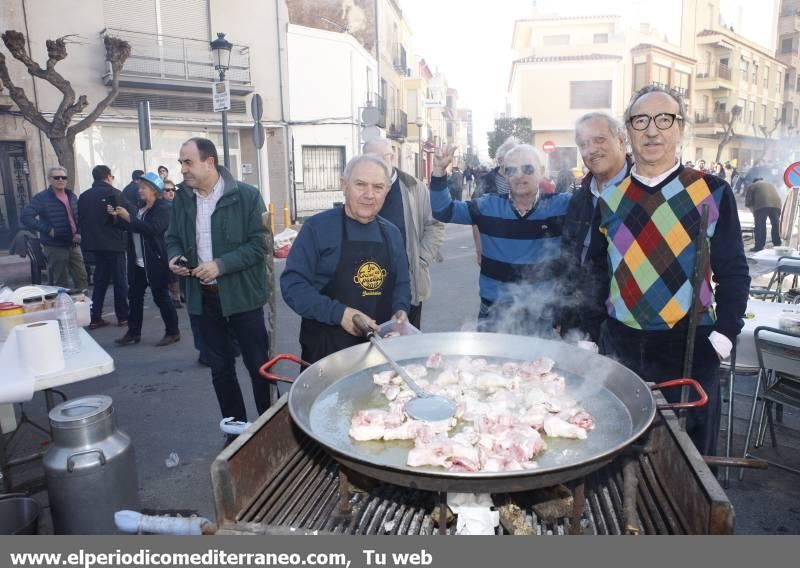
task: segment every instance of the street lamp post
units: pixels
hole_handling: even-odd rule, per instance
[[[215,69],[219,71],[219,78],[220,82],[225,81],[225,75],[230,65],[230,58],[233,45],[225,39],[225,33],[217,33],[218,38],[209,43],[214,56]],[[225,168],[230,170],[230,157],[228,135],[227,110],[222,110],[223,159]]]
[[[418,162],[418,179],[423,180],[424,182],[423,165],[423,145],[422,136],[423,121],[418,117],[416,124],[418,128],[418,143],[419,147]]]

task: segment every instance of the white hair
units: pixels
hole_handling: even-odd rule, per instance
[[[497,149],[495,153],[495,157],[496,161],[503,160],[510,150],[516,146],[519,145],[519,141],[515,137],[511,136],[504,141]]]
[[[517,144],[505,154],[505,161],[512,156],[519,154],[529,154],[533,156],[538,166],[543,167],[545,163],[544,158],[540,151],[534,146],[527,144]]]
[[[386,164],[385,160],[380,155],[367,153],[354,157],[346,164],[342,177],[344,180],[349,181],[356,166],[362,163],[372,163],[381,167],[388,183],[392,175],[392,170],[390,166]]]
[[[364,143],[363,148],[363,154],[378,154],[377,146],[383,147],[387,147],[392,150],[391,142],[385,138],[379,137],[368,141]]]
[[[575,130],[576,142],[577,140],[579,131],[585,122],[595,119],[604,119],[607,123],[609,130],[611,134],[624,142],[626,141],[626,130],[624,126],[620,121],[608,114],[603,112],[589,112],[578,118],[575,124]]]
[[[54,172],[57,171],[63,172],[64,174],[68,174],[68,172],[66,168],[62,166],[53,166],[48,169],[48,178],[52,177]]]

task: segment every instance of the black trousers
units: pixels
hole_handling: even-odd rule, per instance
[[[128,320],[128,335],[135,336],[141,336],[145,291],[149,285],[144,268],[136,265],[129,293],[130,310]],[[165,325],[165,335],[179,335],[178,316],[174,304],[170,298],[168,288],[164,287],[151,287],[151,292]]]
[[[766,243],[766,224],[768,218],[771,226],[771,238],[774,246],[781,246],[780,227],[780,208],[764,208],[754,211],[754,245],[756,249],[763,249]]]
[[[656,383],[681,378],[686,344],[686,326],[680,324],[670,331],[645,332],[633,329],[610,318],[603,325],[600,340],[600,353],[614,358],[644,379]],[[692,377],[699,382],[709,397],[708,404],[703,408],[687,410],[687,432],[700,453],[704,455],[716,455],[721,417],[720,360],[708,338],[712,330],[711,326],[698,326],[693,360]],[[668,402],[680,402],[681,388],[673,388],[662,391]]]
[[[200,335],[202,336],[202,347],[201,354],[211,367],[212,381],[223,418],[232,417],[236,420],[247,421],[245,405],[235,370],[236,347],[233,338],[238,342],[245,365],[250,375],[256,407],[259,415],[263,414],[271,405],[269,382],[260,376],[259,369],[268,359],[269,340],[264,320],[263,308],[231,315],[224,318],[218,293],[204,289],[202,297],[202,314],[198,319]]]
[[[411,305],[408,315],[408,319],[409,323],[421,331],[421,313],[422,305],[421,303],[418,305]]]
[[[128,294],[128,286],[126,270],[126,256],[124,252],[97,251],[93,252],[95,266],[92,296],[91,321],[99,321],[102,317],[105,297],[109,284],[113,283],[114,295],[114,304],[115,314],[118,321],[124,321],[128,319],[129,307],[127,298]]]

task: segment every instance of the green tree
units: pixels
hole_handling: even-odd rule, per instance
[[[530,118],[521,117],[519,118],[499,118],[495,119],[495,127],[493,131],[487,133],[488,141],[488,149],[490,157],[494,158],[498,147],[509,137],[513,136],[522,143],[531,144],[533,140],[532,122]]]

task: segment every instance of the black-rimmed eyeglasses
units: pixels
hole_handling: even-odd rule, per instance
[[[643,131],[647,129],[651,121],[651,119],[659,130],[666,130],[673,126],[676,119],[683,120],[681,115],[673,113],[660,113],[654,116],[652,116],[643,114],[630,116],[629,123],[632,128],[637,131]]]
[[[535,173],[536,169],[534,165],[526,164],[528,165],[516,166],[504,166],[504,173],[506,177],[512,177],[516,175],[520,172],[524,175],[531,175]]]

